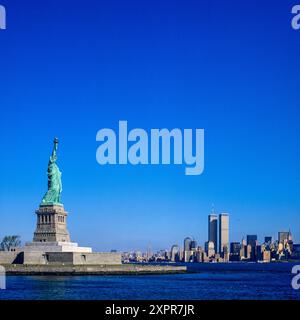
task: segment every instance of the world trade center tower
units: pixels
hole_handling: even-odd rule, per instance
[[[229,249],[229,215],[225,213],[223,213],[219,215],[219,252],[221,255],[221,257],[224,253],[224,251],[228,251]]]
[[[217,249],[217,242],[218,224],[218,217],[216,214],[212,213],[208,215],[208,241],[214,243],[214,249],[217,254],[218,247]]]

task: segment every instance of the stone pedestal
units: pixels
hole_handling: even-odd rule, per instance
[[[37,219],[37,225],[34,234],[33,242],[70,242],[70,237],[69,233],[67,229],[67,213],[64,209],[63,205],[54,204],[52,205],[41,205],[37,211],[36,209]]]
[[[27,242],[23,248],[24,252],[69,252],[86,253],[90,253],[92,252],[92,248],[88,247],[79,247],[77,243],[73,242]]]

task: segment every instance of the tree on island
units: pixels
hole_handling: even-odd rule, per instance
[[[10,236],[5,236],[0,244],[0,250],[3,251],[10,251],[13,247],[17,247],[21,245],[21,243],[20,236],[14,235]]]

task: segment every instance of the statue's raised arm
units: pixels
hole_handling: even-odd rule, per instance
[[[52,154],[49,160],[47,173],[48,177],[48,190],[42,200],[42,205],[59,204],[61,204],[60,199],[60,195],[62,191],[61,174],[61,173],[56,163],[57,157],[58,140],[56,137],[54,140],[54,144]]]
[[[52,162],[56,162],[57,158],[57,154],[58,142],[58,138],[54,138],[54,143],[53,147],[52,154],[49,161]]]

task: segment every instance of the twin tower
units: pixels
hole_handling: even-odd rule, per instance
[[[218,215],[214,213],[213,213],[208,216],[208,241],[213,243],[214,244],[214,248],[216,253],[218,252],[221,256],[224,256],[224,253],[228,253],[229,251],[229,215],[226,213],[219,214],[219,222],[218,219]],[[218,229],[219,231],[219,236],[218,233]]]

